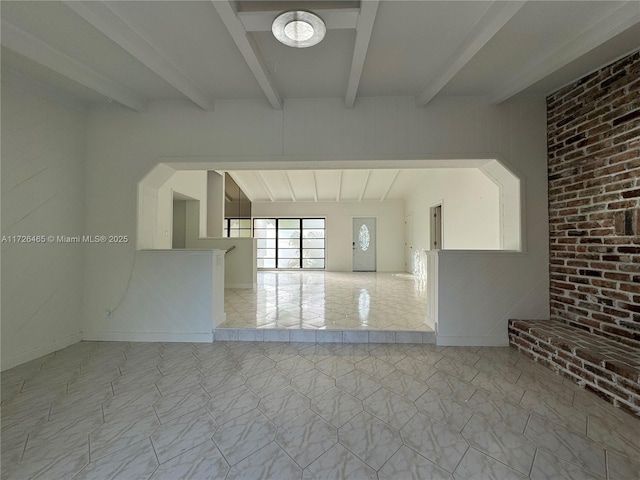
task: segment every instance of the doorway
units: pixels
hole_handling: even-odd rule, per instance
[[[172,238],[172,249],[182,249],[186,248],[187,212],[187,200],[181,200],[174,197],[173,204],[173,215]]]
[[[409,273],[414,273],[415,269],[414,261],[413,244],[413,214],[410,214],[405,217],[404,230],[405,264],[405,271]]]
[[[353,271],[362,272],[376,272],[376,218],[353,218]]]
[[[431,250],[440,250],[443,248],[442,241],[442,204],[438,204],[430,208],[430,213],[431,221],[430,223],[431,227],[430,231],[431,247],[430,245]]]

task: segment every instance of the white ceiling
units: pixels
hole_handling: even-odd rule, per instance
[[[181,100],[204,110],[214,110],[216,100],[242,99],[263,100],[280,110],[286,98],[341,98],[349,109],[362,97],[409,96],[426,109],[434,98],[444,95],[485,96],[493,105],[519,94],[546,94],[640,47],[640,1],[394,1],[388,0],[338,1],[243,1],[223,0],[191,1],[1,1],[2,67],[54,90],[86,108],[100,108],[108,103],[143,113],[151,102]],[[404,198],[419,176],[415,170],[311,170],[305,171],[235,171],[232,175],[253,201],[378,201]],[[297,7],[316,12],[327,21],[327,37],[317,46],[296,50],[278,43],[270,33],[270,24],[279,12]]]
[[[241,170],[228,172],[252,202],[358,202],[404,200],[420,182],[423,176],[434,173],[434,168],[418,168],[414,169],[359,169],[337,170],[265,170],[257,171]],[[469,162],[468,168],[476,168],[478,162]]]
[[[438,95],[482,95],[496,104],[522,92],[545,94],[640,46],[640,1],[372,1],[151,1],[6,1],[1,2],[2,29],[1,34],[3,68],[18,70],[53,85],[92,108],[109,100],[143,112],[150,102],[181,99],[206,110],[215,108],[215,100],[240,99],[265,99],[279,110],[286,98],[343,98],[347,107],[352,107],[358,96],[414,96],[419,105],[426,105]],[[295,49],[279,44],[267,30],[276,13],[296,6],[317,11],[329,24],[325,41],[308,49]]]

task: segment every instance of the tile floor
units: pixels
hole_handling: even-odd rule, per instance
[[[431,345],[409,345],[218,342],[211,344],[82,342],[2,373],[2,479],[249,479],[503,479],[638,479],[640,470],[640,422],[508,348],[444,348]]]
[[[408,274],[327,272],[321,271],[290,272],[263,271],[258,273],[258,288],[256,292],[249,289],[226,289],[225,294],[225,311],[228,318],[219,328],[302,329],[336,329],[432,331],[432,327],[426,322],[427,312],[427,296],[426,283]]]

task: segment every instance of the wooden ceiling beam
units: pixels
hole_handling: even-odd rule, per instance
[[[246,31],[229,0],[212,0],[212,3],[226,27],[236,45],[265,95],[273,108],[279,110],[283,109],[283,103],[271,74],[255,40],[251,34]]]
[[[494,36],[522,7],[526,2],[522,1],[516,2],[510,2],[494,1],[472,28],[448,60],[438,70],[438,74],[424,89],[416,98],[416,104],[420,107],[426,106],[454,77]]]
[[[190,100],[205,111],[213,110],[214,104],[205,93],[151,44],[147,41],[118,15],[118,13],[105,3],[97,1],[91,2],[63,1],[66,6],[104,35]]]
[[[147,108],[147,101],[135,93],[84,64],[53,48],[39,39],[2,19],[1,24],[1,44],[19,54],[104,96],[109,100],[113,100],[137,112],[144,112]]]
[[[356,37],[345,98],[345,106],[351,109],[354,105],[367,52],[379,4],[379,0],[362,0],[356,28]]]

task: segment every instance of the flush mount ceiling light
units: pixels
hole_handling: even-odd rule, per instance
[[[326,31],[326,27],[322,19],[318,16],[310,12],[304,11],[290,11],[280,14],[273,22],[272,27],[272,31],[277,40],[288,46],[300,48],[306,48],[317,44],[324,38]]]

